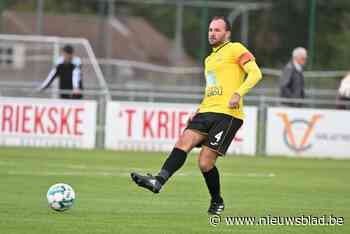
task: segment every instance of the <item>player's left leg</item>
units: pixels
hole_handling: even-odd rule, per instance
[[[208,212],[211,214],[220,214],[224,209],[224,203],[220,193],[220,184],[219,173],[215,165],[218,156],[225,155],[233,139],[237,132],[243,124],[243,120],[226,115],[218,114],[215,116],[215,121],[212,127],[209,131],[207,141],[204,142],[199,157],[199,166],[202,172],[204,177],[211,196],[211,203]]]
[[[210,206],[207,213],[214,214],[220,214],[224,209],[224,202],[220,192],[220,179],[219,172],[215,164],[219,154],[215,151],[206,146],[203,146],[198,158],[198,164],[204,178],[210,194],[211,198]]]

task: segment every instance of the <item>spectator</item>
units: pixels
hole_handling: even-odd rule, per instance
[[[337,100],[337,109],[350,109],[350,73],[348,73],[341,81],[338,91]],[[339,103],[339,101],[343,102],[345,101],[349,101],[349,103],[347,104]]]
[[[298,47],[293,50],[292,56],[292,60],[287,63],[283,70],[282,74],[280,78],[280,96],[284,98],[296,98],[300,99],[305,97],[304,88],[304,83],[303,68],[306,62],[307,58],[307,52],[305,48],[301,47]],[[302,105],[299,103],[291,103],[287,102],[286,105],[297,107],[299,107]]]
[[[59,88],[62,93],[60,93],[60,97],[64,99],[81,99],[82,97],[81,91],[83,88],[81,76],[81,58],[74,56],[74,48],[70,45],[66,45],[61,49],[62,56],[60,56],[56,64],[52,69],[45,80],[40,87],[40,91],[45,89],[49,87],[56,77],[59,77]],[[73,93],[69,93],[70,90]]]

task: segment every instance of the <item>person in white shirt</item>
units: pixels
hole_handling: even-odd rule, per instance
[[[338,89],[337,100],[337,109],[350,109],[350,73],[348,73],[341,81],[340,85]],[[344,102],[349,101],[349,104],[345,105],[347,104],[341,103],[340,105],[339,101]]]

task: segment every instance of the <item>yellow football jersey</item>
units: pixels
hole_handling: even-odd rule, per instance
[[[205,95],[199,107],[198,113],[209,112],[223,113],[240,119],[244,119],[243,106],[243,97],[261,78],[261,73],[255,62],[252,54],[240,43],[227,42],[215,48],[214,47],[212,52],[205,60],[205,74],[206,84]],[[229,101],[234,93],[238,93],[241,97],[240,102],[238,107],[234,108],[229,108]]]

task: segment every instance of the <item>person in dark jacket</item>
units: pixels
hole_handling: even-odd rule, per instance
[[[60,91],[64,91],[65,92],[60,94],[60,97],[64,99],[81,99],[82,97],[81,91],[83,88],[81,76],[81,58],[74,56],[74,48],[70,45],[66,45],[61,49],[62,56],[59,57],[55,65],[52,69],[48,75],[46,79],[42,84],[39,89],[39,92],[49,87],[55,78],[59,77],[59,87]]]
[[[292,60],[287,63],[282,72],[280,79],[280,96],[284,98],[291,98],[300,99],[305,98],[303,68],[306,63],[307,57],[307,52],[305,48],[301,47],[298,47],[293,50],[292,56]],[[299,107],[302,105],[299,103],[294,103],[284,102],[283,104],[295,107]]]

